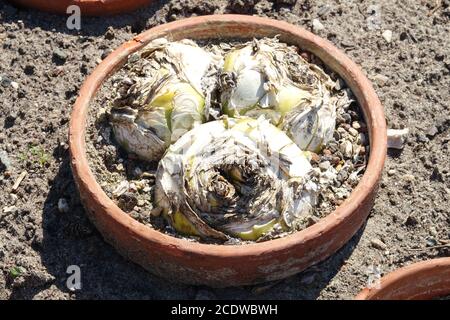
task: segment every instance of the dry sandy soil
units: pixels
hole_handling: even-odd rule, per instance
[[[67,30],[65,17],[16,8],[0,0],[0,299],[206,299],[210,298],[247,299],[350,299],[365,286],[375,267],[383,274],[413,262],[450,255],[450,176],[449,169],[450,113],[449,109],[450,93],[450,1],[363,1],[253,0],[243,1],[207,0],[160,1],[148,8],[113,18],[83,18],[81,31]],[[252,14],[284,20],[311,30],[315,18],[323,25],[313,31],[330,40],[359,64],[372,81],[384,105],[388,126],[392,128],[407,127],[411,130],[404,150],[389,153],[381,185],[374,207],[366,224],[340,251],[325,261],[293,277],[268,286],[216,289],[171,284],[150,274],[117,254],[101,237],[88,220],[78,197],[68,164],[67,131],[71,109],[83,80],[110,51],[138,33],[155,25],[189,16],[226,12]],[[69,265],[79,265],[82,273],[82,289],[71,293],[66,286]],[[16,191],[12,192],[13,184],[24,170],[27,174]],[[67,201],[67,212],[58,211],[58,201],[63,198]],[[382,35],[385,30],[392,30],[393,34],[390,43]]]

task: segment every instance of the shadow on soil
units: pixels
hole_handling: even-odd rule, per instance
[[[88,219],[81,204],[72,176],[67,151],[63,151],[62,162],[46,199],[43,215],[43,241],[36,248],[41,255],[42,263],[56,280],[45,286],[26,286],[13,292],[11,299],[30,299],[39,292],[53,284],[62,291],[73,294],[73,298],[80,299],[195,299],[198,293],[203,297],[223,299],[316,299],[348,258],[359,241],[364,227],[337,253],[323,262],[299,274],[278,282],[250,287],[237,287],[221,289],[210,289],[174,284],[150,274],[137,265],[124,259],[109,245],[105,242]],[[68,277],[67,268],[72,265],[78,265],[81,270],[82,289],[71,293],[66,284]],[[58,209],[58,201],[62,198],[66,199],[70,209],[67,213],[60,213]]]

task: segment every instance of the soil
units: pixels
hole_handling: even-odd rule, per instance
[[[358,1],[224,0],[157,1],[151,6],[129,14],[108,18],[82,18],[81,31],[67,29],[65,17],[23,9],[19,10],[0,0],[0,299],[165,299],[172,298],[223,299],[350,299],[371,281],[395,269],[418,261],[450,255],[450,178],[449,169],[450,113],[448,109],[450,78],[450,39],[450,1],[412,1],[397,3],[386,0],[362,4]],[[251,14],[270,17],[302,26],[331,41],[362,67],[374,86],[385,108],[389,128],[409,127],[410,131],[404,150],[390,150],[380,188],[370,217],[358,233],[337,253],[325,261],[285,280],[261,286],[220,289],[187,286],[168,282],[152,275],[122,257],[104,241],[88,220],[81,205],[68,165],[67,130],[71,109],[83,80],[110,51],[140,32],[155,25],[189,16],[224,12]],[[82,289],[74,291],[67,289],[67,267],[77,264],[81,270]],[[25,170],[26,175],[14,191],[13,185]],[[387,34],[385,30],[392,30],[392,38]]]

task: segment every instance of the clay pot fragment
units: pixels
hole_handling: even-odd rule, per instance
[[[358,300],[425,300],[443,297],[450,295],[450,258],[438,258],[432,260],[415,263],[392,272],[381,278],[380,283],[372,288],[365,288],[354,298]]]
[[[364,223],[371,210],[386,156],[386,129],[383,108],[370,83],[358,66],[329,42],[303,29],[284,22],[259,17],[235,15],[215,15],[185,19],[152,28],[124,44],[105,59],[87,79],[81,89],[73,110],[70,125],[70,149],[73,174],[88,215],[106,240],[122,254],[155,274],[177,282],[218,287],[247,285],[285,278],[301,271],[327,258],[344,245]],[[124,212],[108,197],[99,185],[90,169],[86,154],[85,139],[86,122],[89,106],[103,82],[124,63],[128,55],[140,49],[153,39],[165,37],[175,41],[185,38],[198,39],[228,39],[260,37],[272,37],[279,34],[281,41],[297,46],[314,54],[341,76],[352,90],[363,110],[370,140],[370,156],[365,173],[348,199],[333,212],[306,229],[285,237],[260,243],[237,245],[215,245],[198,243],[172,237],[139,223]]]

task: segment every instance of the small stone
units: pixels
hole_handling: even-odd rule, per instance
[[[388,148],[399,149],[403,149],[406,138],[409,132],[409,131],[408,127],[404,129],[388,129],[387,132],[387,142]]]
[[[115,33],[113,28],[112,27],[108,27],[108,28],[104,36],[106,40],[111,40],[115,38]]]
[[[345,88],[346,86],[345,81],[343,79],[339,78],[336,82],[335,85],[335,89],[339,91]]]
[[[14,211],[18,208],[15,206],[6,206],[8,207],[4,207],[3,210],[4,213],[9,213]]]
[[[329,161],[323,161],[325,162],[321,162],[319,165],[319,168],[323,171],[325,171],[329,169],[330,165],[331,165]]]
[[[395,175],[396,171],[397,170],[391,169],[389,170],[387,171],[389,172],[387,172],[389,176],[391,176]]]
[[[335,156],[333,156],[331,162],[334,166],[338,165],[340,163],[341,159],[339,157]]]
[[[328,156],[332,155],[332,153],[329,149],[325,149],[322,151],[323,155]]]
[[[321,5],[319,8],[317,15],[321,17],[324,16],[331,11],[331,7],[328,5]]]
[[[432,126],[428,129],[427,134],[426,132],[427,137],[431,139],[432,138],[439,133],[439,131],[437,127],[433,125],[434,126]]]
[[[377,238],[373,238],[375,239],[371,239],[371,246],[377,249],[381,250],[385,250],[386,248],[386,244],[379,239]]]
[[[415,176],[411,174],[406,174],[402,176],[401,179],[406,182],[413,182],[415,180]]]
[[[63,50],[56,48],[53,52],[53,59],[57,62],[63,63],[67,60],[68,56]]]
[[[353,136],[355,137],[358,136],[359,132],[355,129],[352,127],[348,129],[349,133]]]
[[[396,237],[397,240],[402,241],[404,240],[404,236],[402,234],[396,233],[395,237]]]
[[[355,120],[352,124],[352,128],[353,128],[357,130],[361,129],[361,125],[360,122],[356,121]]]
[[[116,197],[118,197],[125,193],[129,188],[129,182],[127,180],[123,180],[117,187],[113,192],[113,195]]]
[[[0,150],[0,171],[5,170],[10,170],[12,166],[11,160],[10,160],[7,152],[2,150]]]
[[[2,86],[6,87],[11,85],[12,80],[6,76],[4,75],[0,75],[0,82]]]
[[[380,74],[378,74],[374,76],[373,79],[380,87],[382,87],[388,82],[389,78],[387,76]]]
[[[382,36],[385,40],[387,43],[391,43],[392,39],[393,32],[390,30],[385,30],[382,34]]]
[[[138,199],[137,204],[138,207],[142,207],[145,206],[145,201],[141,199]]]
[[[16,204],[17,200],[18,202],[19,197],[15,194],[11,193],[10,196],[10,200],[12,204]]]
[[[344,140],[340,145],[340,150],[344,156],[344,157],[349,158],[351,158],[353,149],[353,146],[351,142],[347,140]]]
[[[320,161],[320,156],[313,152],[311,152],[311,163],[319,163]]]
[[[426,246],[428,247],[432,247],[437,245],[437,243],[436,239],[435,239],[432,237],[428,237],[426,240]]]
[[[67,200],[64,198],[60,198],[58,201],[58,209],[60,213],[65,213],[69,212],[70,209]]]
[[[420,132],[416,135],[416,141],[420,143],[425,143],[429,142],[429,140],[426,136],[426,135]]]
[[[313,19],[312,22],[313,30],[317,32],[325,29],[324,25],[317,19]]]
[[[350,194],[346,189],[341,188],[336,191],[335,196],[338,200],[343,200],[347,198]]]
[[[19,84],[16,82],[12,81],[10,84],[13,89],[17,90],[19,88]]]
[[[435,227],[433,226],[432,225],[429,229],[429,232],[431,236],[435,237],[439,234],[438,233]]]

